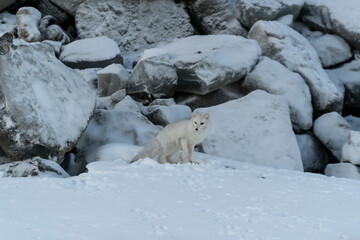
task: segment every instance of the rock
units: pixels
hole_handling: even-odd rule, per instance
[[[342,148],[348,139],[350,134],[350,127],[346,120],[339,114],[335,112],[331,112],[323,115],[317,119],[314,123],[314,132],[317,137],[331,152],[340,162],[342,153]]]
[[[344,108],[352,109],[359,111],[360,109],[360,59],[356,59],[348,63],[347,63],[340,67],[326,71],[329,77],[338,88],[340,92],[344,93]]]
[[[63,11],[59,8],[53,4],[52,4],[50,0],[38,0],[36,1],[37,3],[36,8],[41,12],[43,16],[49,15],[54,17],[53,18],[57,21],[55,22],[60,25],[66,24],[66,22],[71,21],[70,17]]]
[[[98,80],[98,95],[101,96],[108,96],[122,89],[126,89],[128,84],[129,74],[127,70],[120,64],[112,64],[97,72]]]
[[[310,90],[300,75],[292,72],[278,62],[263,56],[260,61],[250,73],[246,77],[242,85],[242,89],[247,93],[259,89],[266,91],[271,94],[283,96],[286,100],[289,106],[291,119],[294,129],[298,131],[303,130],[309,130],[312,126],[312,110]]]
[[[152,48],[162,42],[171,42],[173,39],[186,37],[194,34],[194,30],[190,22],[190,18],[184,9],[182,5],[173,3],[175,1],[161,0],[109,0],[105,1],[89,0],[81,4],[77,10],[75,19],[79,37],[82,38],[88,38],[98,36],[106,36],[116,41],[125,57],[125,67],[129,68],[134,60],[146,49]]]
[[[337,0],[330,1],[326,0],[305,0],[306,3],[300,14],[301,19],[307,24],[313,28],[330,33],[334,33],[338,35],[344,39],[353,47],[360,50],[360,23],[358,20],[360,17],[360,13],[357,7],[359,3],[358,0],[349,0],[345,1]]]
[[[83,77],[88,83],[88,84],[91,88],[91,89],[95,90],[96,91],[93,91],[97,93],[98,89],[97,90],[98,85],[97,72],[101,70],[103,68],[89,68],[85,69],[77,70]]]
[[[84,69],[87,68],[103,68],[113,63],[117,63],[122,64],[122,56],[120,55],[120,51],[115,41],[107,37],[98,37],[86,39],[78,40],[71,43],[63,46],[59,59],[66,65],[72,68]]]
[[[205,153],[246,162],[283,169],[303,171],[303,167],[300,153],[294,132],[292,130],[288,105],[285,100],[281,97],[267,93],[261,90],[256,90],[242,98],[212,107],[200,109],[198,110],[210,113],[211,124],[209,134],[202,143],[203,148]]]
[[[326,168],[325,169],[325,175],[330,176],[332,176],[340,178],[345,178],[357,180],[360,180],[360,168],[353,165],[349,163],[339,163],[335,164],[328,164]]]
[[[43,17],[42,16],[40,24],[39,29],[41,33],[41,39],[42,41],[46,40],[46,31],[47,27],[51,25],[56,24],[56,21],[54,17],[50,15],[47,15]]]
[[[0,5],[0,11],[1,11],[5,9],[9,6],[17,1],[18,0],[1,0]]]
[[[50,160],[44,159],[37,157],[20,162],[16,162],[0,165],[0,176],[5,177],[27,177],[31,176],[48,177],[60,177],[65,178],[69,176],[58,164]]]
[[[58,57],[60,55],[61,47],[62,47],[62,43],[57,41],[46,40],[42,41],[43,44],[47,44],[49,46],[53,49],[56,56]]]
[[[296,16],[297,17],[304,4],[304,0],[277,0],[273,1],[253,0],[235,0],[236,9],[238,10],[239,19],[242,24],[243,25],[248,28],[251,28],[253,24],[260,20],[264,20],[268,21],[275,20],[283,16],[291,14],[295,20]]]
[[[1,35],[0,36],[0,55],[2,55],[7,54],[10,50],[11,45],[14,37],[12,33],[11,33],[8,32]]]
[[[324,68],[328,68],[350,60],[352,57],[352,55],[350,47],[346,41],[340,37],[336,35],[330,34],[325,34],[321,32],[317,31],[311,31],[305,26],[303,24],[297,23],[296,30],[300,32],[311,44],[315,49]]]
[[[294,16],[290,14],[288,15],[286,15],[278,18],[275,20],[281,23],[290,27],[292,27],[294,22]]]
[[[278,22],[272,22],[260,21],[253,25],[247,37],[258,41],[264,55],[278,61],[284,65],[290,70],[299,74],[303,77],[310,89],[312,97],[312,102],[315,116],[319,116],[325,113],[335,111],[341,113],[343,97],[334,85],[329,79],[321,64],[316,52],[309,42],[300,34],[291,28]]]
[[[311,132],[303,134],[296,135],[296,136],[300,151],[303,165],[304,167],[304,171],[309,172],[313,172],[322,173],[328,163],[328,155],[322,144],[320,142]]]
[[[50,0],[51,3],[55,5],[59,8],[61,9],[72,16],[73,17],[75,17],[76,11],[80,4],[84,2],[86,0]]]
[[[17,23],[16,16],[7,12],[3,12],[1,13],[0,14],[0,36],[5,33],[7,32],[11,32],[14,33],[17,26]]]
[[[96,109],[88,127],[81,137],[76,147],[81,150],[85,156],[88,159],[95,150],[102,145],[110,143],[123,143],[141,145],[145,145],[151,141],[157,134],[160,131],[161,127],[153,125],[146,117],[141,114],[138,105],[128,96],[123,100],[115,105],[113,109],[108,110],[100,109]]]
[[[26,159],[36,156],[61,162],[65,153],[72,149],[87,125],[94,108],[95,97],[84,79],[75,71],[66,67],[55,56],[51,48],[41,43],[26,44],[22,40],[12,46],[7,54],[0,55],[0,79],[1,83],[0,100],[0,146],[13,161]]]
[[[70,43],[70,38],[60,26],[56,25],[50,25],[50,26],[46,28],[46,39],[49,40],[61,42],[62,44],[66,44]]]
[[[188,8],[190,16],[195,25],[200,32],[205,35],[218,34],[238,35],[242,36],[246,36],[247,32],[241,25],[237,19],[235,15],[234,9],[228,0],[198,0],[194,1],[188,1]]]
[[[190,107],[189,107],[185,105],[176,104],[174,100],[175,99],[156,99],[145,109],[141,112],[146,116],[147,116],[150,121],[156,125],[160,125],[165,126],[170,123],[176,122],[178,121],[190,119],[192,111],[191,111]]]
[[[170,60],[170,58],[166,52],[158,49],[151,49],[145,51],[142,57],[133,70],[128,81],[129,83],[127,91],[130,94],[140,93],[144,93],[149,94],[157,98],[164,97],[171,97],[175,92],[178,78],[175,67],[173,65]]]
[[[17,31],[19,39],[23,39],[28,42],[36,42],[41,40],[41,34],[39,30],[40,22],[41,18],[41,14],[36,8],[30,7],[22,7],[17,11],[16,16],[18,24]]]
[[[11,161],[11,160],[1,148],[0,149],[0,167],[1,169],[1,165],[6,163],[10,163]]]
[[[349,136],[349,137],[346,142],[343,146],[342,149],[342,153],[341,162],[348,162],[354,165],[360,166],[360,132],[358,131],[350,131]]]
[[[356,131],[360,131],[360,119],[359,117],[355,117],[351,115],[344,117],[345,119],[348,123],[351,129],[352,130]]]

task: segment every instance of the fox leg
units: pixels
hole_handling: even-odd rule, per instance
[[[186,156],[187,148],[187,141],[184,139],[180,139],[180,144],[182,152],[180,156],[181,162],[184,162]]]
[[[166,161],[169,163],[173,163],[171,164],[175,163],[172,161],[172,157],[178,150],[179,152],[179,148],[174,148],[173,150],[172,148],[172,152],[171,150],[166,157]]]
[[[164,164],[165,163],[165,159],[166,155],[167,154],[163,153],[159,155],[161,156],[158,157],[158,161],[160,164]]]
[[[188,150],[188,154],[189,162],[191,163],[195,163],[193,160],[193,156],[194,146],[192,144],[188,143],[187,146]]]

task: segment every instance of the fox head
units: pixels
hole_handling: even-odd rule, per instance
[[[195,131],[199,132],[203,132],[207,130],[210,124],[210,118],[209,113],[204,113],[194,112],[192,113],[191,122],[192,126]]]

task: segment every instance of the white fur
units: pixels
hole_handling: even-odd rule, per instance
[[[173,123],[169,124],[163,129],[160,132],[149,144],[145,146],[143,150],[134,157],[131,161],[131,163],[143,158],[147,157],[155,159],[160,163],[164,163],[166,161],[170,163],[173,163],[171,159],[172,156],[181,149],[182,151],[180,158],[183,163],[187,153],[189,162],[193,163],[193,154],[194,146],[198,144],[203,141],[207,134],[210,124],[209,113],[200,113],[194,112],[190,120],[186,120]]]

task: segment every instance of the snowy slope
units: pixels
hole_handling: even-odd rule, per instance
[[[106,161],[94,162],[88,166],[89,172],[79,176],[65,179],[47,178],[0,178],[0,239],[13,240],[35,239],[54,240],[88,240],[137,239],[141,240],[164,239],[207,239],[272,240],[276,239],[307,240],[331,240],[344,239],[353,240],[360,239],[360,230],[358,226],[360,219],[360,182],[292,171],[260,167],[202,154],[196,154],[195,159],[201,164],[161,165],[148,158],[129,165],[128,160],[141,148],[112,143],[105,151],[97,153],[99,158]]]

